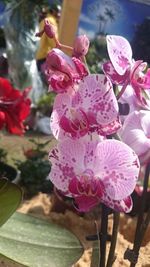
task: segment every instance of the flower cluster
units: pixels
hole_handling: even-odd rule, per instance
[[[30,89],[31,88],[27,88],[22,92],[14,88],[8,80],[4,78],[0,77],[0,128],[1,130],[4,126],[6,128],[9,133],[14,134],[22,135],[24,133],[25,127],[23,123],[25,119],[26,119],[30,112],[30,106],[31,102],[29,98],[27,97]]]
[[[51,150],[49,156],[52,166],[49,177],[55,186],[61,193],[74,199],[75,207],[80,211],[86,212],[98,204],[102,203],[109,207],[118,211],[129,212],[132,208],[132,200],[131,195],[135,188],[139,176],[140,164],[145,164],[150,158],[149,152],[150,144],[150,109],[149,100],[150,78],[150,69],[146,70],[147,64],[141,60],[135,61],[132,57],[132,50],[128,41],[124,38],[120,36],[109,35],[106,38],[109,57],[110,61],[104,63],[103,68],[104,74],[89,74],[84,59],[89,47],[89,43],[85,36],[78,37],[72,50],[72,57],[67,56],[60,49],[63,45],[60,44],[48,54],[44,69],[50,89],[57,93],[50,121],[51,130],[58,143],[57,147]]]

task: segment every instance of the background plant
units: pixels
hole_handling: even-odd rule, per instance
[[[52,183],[51,183],[47,180],[46,179],[48,174],[49,174],[51,167],[47,158],[47,151],[43,149],[51,142],[49,141],[45,141],[47,142],[41,143],[33,139],[28,140],[30,141],[32,145],[30,149],[26,150],[24,150],[24,154],[26,158],[24,161],[20,160],[15,160],[15,164],[18,169],[19,169],[21,173],[21,177],[20,186],[24,188],[25,192],[25,197],[31,197],[41,191],[42,192],[49,193],[51,192],[53,188]]]

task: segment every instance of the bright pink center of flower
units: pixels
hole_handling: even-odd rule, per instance
[[[69,188],[70,192],[79,196],[83,195],[89,197],[98,197],[99,199],[102,197],[103,193],[103,185],[101,181],[95,177],[94,176],[92,171],[90,170],[86,170],[84,173],[78,176],[73,178],[70,183],[69,186]]]
[[[89,124],[88,119],[84,111],[81,109],[75,110],[77,109],[72,108],[70,111],[69,118],[65,117],[67,116],[62,116],[61,120],[60,121],[60,125],[62,129],[69,133],[71,133],[72,137],[78,136],[78,133],[80,136],[84,136],[88,131],[89,129]]]

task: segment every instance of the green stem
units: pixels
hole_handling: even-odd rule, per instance
[[[115,251],[117,239],[118,229],[119,227],[120,213],[116,212],[114,212],[113,217],[113,228],[111,242],[109,253],[106,267],[111,267],[113,264],[115,260]]]
[[[87,62],[85,55],[84,57],[83,55],[82,60],[82,61],[85,65],[88,72],[89,75],[90,73],[90,72]]]
[[[129,79],[127,79],[124,84],[121,90],[118,94],[117,96],[117,100],[122,96],[126,89],[129,83]]]

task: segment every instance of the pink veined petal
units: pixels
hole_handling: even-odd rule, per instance
[[[71,136],[74,138],[78,138],[81,136],[83,136],[89,132],[96,132],[99,134],[108,135],[113,133],[117,131],[120,127],[120,123],[118,120],[118,113],[119,109],[118,104],[116,98],[114,94],[112,85],[110,81],[106,76],[101,74],[102,75],[89,75],[83,79],[80,83],[77,91],[75,91],[70,94],[63,94],[55,98],[54,109],[51,118],[51,128],[53,133],[56,138],[59,138],[59,134],[64,133],[64,135]]]
[[[140,110],[141,124],[142,127],[144,132],[148,139],[149,138],[150,140],[150,111],[142,110]]]
[[[104,185],[106,193],[113,199],[116,200],[121,200],[125,198],[130,195],[133,191],[134,190],[139,173],[139,161],[135,153],[130,147],[123,143],[119,141],[115,140],[106,140],[98,144],[98,157],[101,159],[99,163],[100,172],[101,173],[97,174],[101,178],[102,182]]]
[[[113,91],[112,88],[103,96],[103,100],[97,105],[100,105],[100,109],[98,110],[97,111],[97,122],[102,125],[104,125],[104,127],[110,123],[111,123],[118,118],[118,114],[119,110],[118,103],[115,96]]]
[[[97,146],[99,141],[98,140],[94,142],[87,142],[86,149],[86,153],[84,159],[84,164],[86,169],[89,169],[94,170],[95,173],[98,167],[99,170],[99,159],[97,155]]]
[[[119,135],[121,136],[122,141],[129,145],[137,154],[139,156],[143,155],[142,154],[147,152],[150,148],[149,130],[150,116],[150,111],[146,111],[143,110],[139,111],[135,111],[130,114],[125,121],[123,127],[120,131]]]
[[[65,137],[65,133],[61,128],[59,124],[60,120],[60,115],[57,110],[53,110],[52,115],[51,113],[50,124],[50,129],[52,130],[52,134],[53,134],[55,138],[60,140],[61,138],[61,140]]]
[[[85,167],[84,166],[84,157],[86,148],[84,143],[82,143],[82,140],[80,140],[76,141],[69,138],[68,138],[58,144],[58,148],[62,156],[61,159],[61,163],[64,164],[67,162],[68,165],[74,167],[77,173],[83,172]]]
[[[50,160],[52,164],[51,172],[49,176],[51,180],[57,188],[65,193],[65,195],[74,197],[77,205],[80,210],[88,210],[90,209],[101,201],[111,207],[119,210],[128,211],[131,206],[128,197],[134,189],[139,171],[139,163],[137,157],[130,147],[117,140],[106,140],[98,143],[98,140],[92,141],[90,145],[88,138],[77,140],[65,139],[59,143],[57,147],[50,152]],[[77,203],[81,199],[81,204]]]
[[[56,187],[58,189],[64,192],[68,192],[68,188],[69,184],[72,179],[72,178],[76,176],[76,173],[82,173],[84,170],[84,162],[85,146],[80,141],[76,142],[70,139],[66,139],[68,140],[63,140],[63,142],[58,144],[57,148],[51,150],[49,154],[49,158],[52,165],[51,171],[49,175],[49,177],[52,182]]]
[[[80,94],[80,103],[85,111],[90,115],[89,119],[90,123],[90,126],[92,126],[92,119],[94,125],[96,123],[105,126],[110,123],[118,117],[118,110],[119,110],[117,101],[113,91],[112,83],[110,81],[105,75],[101,74],[97,75],[93,74],[94,75],[88,75],[80,84],[78,93]]]
[[[113,65],[109,60],[107,63],[106,61],[103,65],[103,70],[105,74],[109,77],[113,84],[119,85],[120,84],[122,85],[126,80],[127,79],[129,74],[128,75],[128,71],[126,71],[124,75],[119,75],[115,69]]]
[[[71,99],[69,95],[65,93],[63,94],[58,94],[55,98],[53,109],[53,111],[51,115],[50,122],[50,127],[54,136],[56,139],[63,138],[63,137],[65,134],[64,130],[61,129],[60,125],[60,121],[61,117],[65,114],[65,111],[69,109],[71,105]]]
[[[124,37],[115,35],[107,35],[106,37],[108,53],[111,61],[115,69],[119,75],[123,75],[124,74],[131,64],[132,58],[132,51],[131,47],[129,43]]]
[[[131,197],[129,196],[126,198],[120,201],[118,200],[114,200],[110,198],[111,197],[105,194],[102,197],[101,202],[105,204],[107,206],[114,210],[118,211],[119,212],[123,212],[128,213],[132,210],[133,204]]]
[[[108,135],[110,135],[117,132],[121,127],[122,126],[119,116],[112,121],[112,122],[106,125],[100,125],[97,130],[98,133],[105,136]]]

